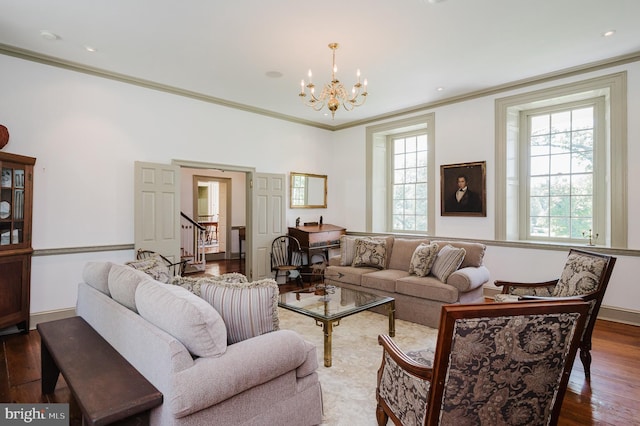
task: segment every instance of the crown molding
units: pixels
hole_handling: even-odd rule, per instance
[[[227,100],[150,81],[92,67],[0,43],[0,53],[5,55],[113,80],[192,99],[290,122],[331,131],[336,131],[368,124],[436,108],[534,85],[635,62],[640,61],[640,51],[631,53],[560,70],[526,79],[518,80],[429,103],[422,104],[356,121],[333,126],[302,119],[288,115]]]
[[[295,123],[319,128],[327,130],[334,130],[332,126],[314,122],[283,114],[203,94],[130,76],[80,64],[72,61],[68,61],[31,51],[0,43],[0,54],[64,69],[134,85],[141,87],[201,101],[226,107]]]

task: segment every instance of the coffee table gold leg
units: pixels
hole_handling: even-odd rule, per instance
[[[389,330],[389,336],[394,338],[395,334],[395,300],[392,300],[388,305]]]
[[[332,337],[333,323],[329,321],[325,321],[327,322],[323,322],[324,342],[324,367],[331,367],[332,363]]]

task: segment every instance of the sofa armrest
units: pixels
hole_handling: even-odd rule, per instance
[[[200,358],[195,360],[195,365],[176,374],[173,379],[173,391],[169,401],[173,414],[178,418],[183,417],[216,404],[240,393],[290,372],[295,375],[298,367],[307,364],[307,358],[310,354],[315,357],[315,351],[310,351],[307,342],[296,332],[289,330],[280,330],[245,340],[229,346],[223,355],[215,358]]]
[[[489,270],[483,266],[478,267],[467,267],[459,269],[450,275],[447,280],[447,284],[452,285],[460,291],[463,292],[467,292],[477,288],[488,282],[490,277]]]

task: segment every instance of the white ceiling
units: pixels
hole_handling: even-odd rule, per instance
[[[640,51],[640,0],[293,0],[188,0],[0,0],[0,52],[26,51],[40,55],[196,93],[249,108],[255,108],[329,126],[343,125],[537,76]],[[301,81],[312,68],[316,86],[329,81],[331,68],[330,42],[341,43],[337,53],[338,78],[350,88],[358,67],[369,82],[369,95],[365,105],[349,112],[339,108],[334,119],[303,105],[298,96]],[[41,37],[43,29],[61,38],[53,41]],[[611,37],[601,35],[608,30],[616,31]],[[89,46],[98,50],[92,54],[83,47]],[[268,76],[272,71],[282,74],[277,78]]]

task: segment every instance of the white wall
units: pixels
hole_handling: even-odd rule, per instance
[[[287,209],[287,225],[293,225],[297,216],[302,222],[317,220],[321,214],[325,222],[344,226],[351,231],[365,231],[365,126],[330,132],[80,73],[0,55],[0,123],[10,128],[11,138],[4,151],[35,157],[33,247],[37,249],[133,244],[133,164],[135,160],[166,163],[176,159],[254,167],[258,172],[287,174],[294,171],[328,175],[328,209]],[[636,63],[585,75],[458,103],[434,109],[436,124],[436,165],[473,161],[487,161],[487,218],[436,217],[437,236],[482,239],[492,239],[494,234],[494,102],[495,98],[624,70],[628,71],[628,132],[629,184],[640,181],[640,168],[634,166],[640,156],[640,70],[640,64]],[[126,250],[111,252],[34,256],[32,270],[32,314],[74,307],[76,286],[85,262],[94,258],[121,262],[134,256]],[[545,279],[557,276],[566,256],[565,252],[490,246],[485,257],[493,279]],[[635,278],[640,267],[640,257],[619,255],[604,305],[640,312],[640,290]],[[640,193],[631,190],[629,194],[629,248],[640,249],[640,223],[632,219],[640,215]]]
[[[635,166],[640,158],[640,93],[640,62],[630,64],[489,96],[482,97],[423,111],[419,113],[435,112],[435,146],[437,187],[436,206],[440,205],[440,165],[466,162],[487,161],[487,217],[443,217],[436,213],[436,236],[493,240],[495,233],[495,99],[627,70],[628,93],[627,97],[629,182],[628,205],[628,248],[640,250],[640,223],[633,218],[640,217],[640,191],[634,191],[634,183],[640,181],[640,167]],[[342,153],[334,158],[335,173],[342,184],[330,189],[342,208],[344,219],[342,223],[349,231],[366,231],[365,153],[365,125],[336,132],[332,142],[335,150]],[[558,278],[566,257],[566,250],[555,251],[489,246],[484,260],[491,273],[491,280],[500,279],[519,281],[534,281]],[[637,284],[637,275],[640,270],[640,258],[634,252],[628,256],[619,256],[603,304],[607,306],[640,313],[640,288]],[[393,121],[407,117],[395,117]],[[383,124],[383,120],[372,125]]]
[[[6,56],[0,54],[0,122],[10,130],[10,142],[2,151],[36,157],[34,184],[33,245],[35,250],[126,244],[133,244],[133,161],[170,163],[172,159],[217,163],[255,168],[259,172],[288,174],[291,170],[330,175],[331,153],[325,148],[333,137],[331,132],[245,112],[145,88]],[[121,261],[133,258],[133,251],[70,255],[34,256],[32,264],[31,313],[38,313],[74,307],[76,286],[80,280],[82,267],[89,258]],[[289,225],[293,224],[299,212],[287,212]],[[322,213],[330,216],[331,206]]]

